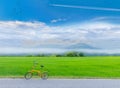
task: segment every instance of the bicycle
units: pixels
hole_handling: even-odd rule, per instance
[[[44,80],[48,79],[48,71],[44,70],[44,66],[42,65],[40,66],[40,70],[36,70],[35,68],[37,63],[33,63],[35,64],[33,65],[31,70],[27,72],[24,76],[26,80],[28,80],[32,78],[33,74],[37,73],[38,77],[39,76]]]

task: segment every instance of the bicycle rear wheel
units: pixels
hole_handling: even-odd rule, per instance
[[[24,76],[26,80],[27,80],[31,79],[33,74],[31,72],[27,72]]]
[[[41,77],[43,80],[47,80],[49,75],[48,76],[48,72],[43,72],[41,76]]]

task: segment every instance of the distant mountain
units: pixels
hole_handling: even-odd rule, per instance
[[[90,45],[83,43],[77,43],[79,44],[69,45],[68,46],[66,45],[62,46],[64,45],[51,45],[53,44],[46,45],[48,44],[44,45],[35,46],[35,48],[50,48],[63,49],[100,49],[95,47],[94,47]]]
[[[83,43],[79,43],[77,44],[71,45],[65,48],[70,49],[100,49],[95,47],[94,47],[90,45]]]

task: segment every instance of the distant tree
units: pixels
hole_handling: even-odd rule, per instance
[[[57,53],[56,57],[62,57],[64,55],[58,54]]]
[[[67,54],[66,52],[64,56],[73,57],[84,57],[85,56],[84,53],[80,52],[67,52]]]
[[[85,56],[84,53],[80,52],[79,54],[78,52],[78,56],[83,57]]]
[[[69,52],[64,55],[70,57],[76,57],[77,55],[78,57],[77,52]]]

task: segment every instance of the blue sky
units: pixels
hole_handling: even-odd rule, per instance
[[[113,51],[117,50],[117,53],[120,48],[120,7],[119,5],[120,1],[118,0],[11,0],[13,1],[5,0],[0,0],[0,47],[1,49],[0,54],[3,51],[7,53],[14,52],[22,53],[23,51],[28,52],[31,50],[31,52],[42,52],[41,49],[48,51],[45,47],[53,48],[56,48],[56,51],[54,49],[53,52],[61,51],[57,49],[62,47],[63,49],[68,46],[80,44],[86,44],[91,46],[96,47],[102,50],[108,50]],[[8,49],[8,52],[6,52],[6,49]]]
[[[50,20],[59,19],[67,19],[62,22],[59,23],[62,23],[77,22],[91,19],[96,17],[105,16],[115,16],[115,17],[120,15],[120,12],[114,11],[103,11],[87,9],[71,8],[66,8],[62,7],[52,6],[54,4],[66,5],[75,6],[83,6],[94,7],[111,8],[118,8],[119,10],[119,5],[120,1],[118,0],[91,0],[93,1],[89,0],[13,0],[10,2],[7,0],[0,0],[0,19],[3,20],[12,20],[29,21],[41,21],[49,24],[52,21]]]

